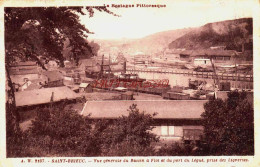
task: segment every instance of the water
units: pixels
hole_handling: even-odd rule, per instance
[[[199,78],[195,76],[191,76],[179,74],[160,73],[142,72],[136,72],[139,76],[140,78],[151,79],[160,79],[158,80],[168,79],[171,86],[181,86],[188,87],[189,85],[189,80],[195,81],[194,80],[206,81],[208,85],[209,84],[214,84],[214,80],[209,78]],[[227,81],[231,83],[231,88],[248,89],[253,89],[253,82],[241,81]],[[220,80],[220,82],[228,82],[225,80]]]

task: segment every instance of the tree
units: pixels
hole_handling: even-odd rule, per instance
[[[228,94],[228,99],[224,101],[220,99],[211,100],[204,105],[205,111],[202,115],[203,119],[203,124],[205,128],[205,137],[206,147],[204,148],[208,153],[214,155],[254,155],[254,120],[253,115],[254,115],[252,103],[248,102],[246,92],[233,91]]]
[[[87,41],[86,39],[86,43],[90,44],[89,45],[90,48],[91,46],[91,52],[87,49],[86,49],[80,54],[78,54],[75,58],[75,54],[72,52],[72,48],[71,48],[69,43],[67,39],[65,42],[63,53],[64,55],[64,57],[66,57],[70,60],[74,61],[76,65],[80,65],[78,64],[80,59],[86,59],[91,57],[92,56],[97,56],[98,52],[100,48],[100,46],[96,43],[93,41],[92,41],[88,43]]]
[[[100,45],[96,43],[93,41],[92,41],[88,44],[91,46],[93,55],[96,56],[97,56],[97,54],[100,48]]]
[[[62,156],[136,156],[155,155],[153,144],[153,142],[157,142],[160,139],[155,135],[151,133],[153,120],[151,115],[140,112],[135,105],[130,106],[129,112],[129,116],[123,116],[113,121],[103,120],[92,122],[88,117],[84,117],[71,109],[64,109],[64,103],[48,107],[37,109],[37,117],[33,120],[30,128],[21,135],[22,139],[18,143],[14,143],[12,146],[9,157],[31,157]]]
[[[10,65],[18,61],[33,60],[37,62],[43,69],[46,69],[43,63],[40,61],[40,57],[57,60],[62,67],[64,58],[62,54],[65,39],[68,39],[75,59],[87,50],[92,53],[90,45],[86,42],[87,34],[91,32],[83,25],[79,22],[79,15],[85,15],[87,12],[91,18],[93,15],[95,9],[101,12],[106,12],[115,15],[104,6],[100,6],[98,7],[37,7],[15,8],[6,7],[4,16],[5,26],[5,68],[7,76],[6,77],[6,92],[7,98],[6,102],[7,128],[7,139],[12,138],[15,144],[15,139],[20,134],[19,125],[19,116],[16,110],[14,91],[12,86],[12,82],[9,73],[9,69]],[[7,148],[12,144],[7,142]]]
[[[71,109],[63,109],[67,102],[51,107],[42,108],[37,110],[37,117],[32,121],[32,125],[26,133],[27,135],[27,144],[33,148],[41,147],[41,151],[38,152],[39,156],[55,155],[66,156],[87,156],[92,155],[91,148],[91,126],[88,117],[84,117],[80,115],[75,111]],[[22,146],[26,149],[26,145]],[[30,151],[28,148],[26,152]]]
[[[155,135],[151,133],[153,120],[152,115],[141,112],[139,110],[135,104],[134,104],[129,107],[129,116],[123,116],[119,118],[111,124],[105,129],[102,129],[102,135],[100,139],[103,141],[101,145],[101,151],[102,151],[101,155],[106,156],[142,156],[153,155],[154,150],[151,144],[154,142],[158,142],[159,138]]]
[[[196,156],[201,155],[199,151],[198,151],[193,148],[196,148],[195,145],[191,144],[185,144],[175,143],[170,144],[172,145],[168,145],[166,144],[160,148],[156,154],[158,156]]]
[[[79,22],[79,15],[86,15],[87,12],[93,18],[94,10],[103,11],[115,15],[104,7],[99,7],[39,7],[17,8],[5,8],[5,37],[6,59],[6,63],[9,64],[18,59],[30,59],[37,60],[41,64],[42,64],[39,60],[39,55],[53,59],[59,60],[62,65],[63,57],[62,53],[65,39],[69,39],[69,45],[75,57],[76,57],[85,52],[86,49],[93,53],[87,41],[87,34],[91,32],[83,25]]]
[[[13,150],[15,150],[15,148],[11,146],[15,143],[19,143],[19,142],[21,139],[21,131],[18,123],[20,119],[18,112],[16,110],[16,106],[14,96],[15,98],[12,82],[8,82],[8,80],[11,80],[9,75],[6,72],[6,79],[7,77],[5,85],[6,85],[6,87],[5,92],[6,90],[6,126],[6,144],[8,148],[7,151],[7,156],[11,155],[13,154]]]
[[[251,43],[252,36],[253,24],[252,26],[252,21],[251,19],[246,22],[234,22],[234,23],[229,25],[230,32],[229,35],[231,39],[232,43],[231,41],[227,46],[227,49],[234,49],[243,53],[244,53],[245,50],[252,50],[252,41]]]

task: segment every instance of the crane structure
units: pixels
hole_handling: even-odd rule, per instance
[[[215,79],[213,76],[214,84],[214,97],[217,98],[217,97],[216,90],[217,92],[219,85],[220,87],[219,83],[218,74],[217,76],[216,70],[213,59],[211,58],[213,57],[210,57],[210,61],[213,69],[213,72],[215,76]],[[207,54],[206,56],[208,56]]]

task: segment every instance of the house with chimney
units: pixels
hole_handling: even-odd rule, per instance
[[[76,93],[69,88],[65,86],[61,87],[57,87],[47,88],[37,89],[25,91],[15,92],[15,98],[16,106],[18,109],[31,107],[34,108],[38,106],[43,106],[47,104],[59,102],[64,100],[73,101],[74,101],[81,98],[81,96]]]

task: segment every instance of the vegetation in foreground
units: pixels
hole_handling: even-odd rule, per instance
[[[41,109],[37,112],[37,115],[29,129],[23,132],[19,129],[19,133],[12,133],[12,128],[8,126],[7,133],[7,157],[42,157],[65,156],[69,157],[76,156],[178,156],[201,155],[254,155],[254,134],[253,111],[252,104],[247,101],[245,92],[240,93],[235,91],[230,93],[228,99],[224,101],[218,99],[207,102],[204,107],[206,111],[202,114],[205,130],[205,134],[200,145],[196,145],[192,142],[188,145],[174,143],[171,145],[165,145],[158,149],[155,144],[159,142],[159,138],[152,133],[153,115],[147,114],[139,111],[136,105],[129,106],[129,116],[123,116],[114,121],[102,120],[94,122],[87,117],[83,117],[71,109],[64,109],[65,104]]]
[[[224,101],[220,99],[212,100],[208,102],[204,105],[205,112],[202,114],[203,120],[203,125],[205,129],[205,146],[204,150],[210,155],[254,155],[254,113],[253,104],[248,102],[246,92],[233,91],[228,94],[228,99]]]

